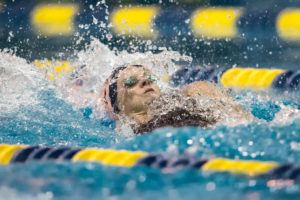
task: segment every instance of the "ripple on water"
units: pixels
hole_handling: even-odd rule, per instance
[[[16,79],[5,80],[6,88],[2,86],[0,91],[4,98],[0,98],[0,106],[4,108],[0,113],[0,143],[20,143],[32,145],[39,145],[85,147],[94,147],[148,151],[153,152],[167,152],[171,154],[191,154],[195,156],[208,158],[218,156],[230,158],[265,160],[272,160],[280,162],[300,162],[299,143],[300,121],[298,116],[282,115],[278,123],[267,122],[274,119],[278,113],[287,107],[299,109],[299,98],[283,97],[279,98],[273,94],[237,93],[236,99],[247,109],[263,121],[234,127],[221,126],[211,129],[185,127],[181,128],[165,128],[156,130],[151,134],[129,137],[125,137],[114,132],[113,127],[109,127],[103,120],[85,117],[80,111],[64,101],[59,93],[45,83],[41,89],[36,89],[40,82],[35,82],[35,78],[43,83],[38,72],[27,69],[33,67],[25,61],[10,54],[1,53],[3,64],[0,76],[4,74],[17,74]],[[174,173],[163,173],[156,169],[140,168],[127,169],[102,166],[94,163],[33,163],[24,165],[13,165],[0,168],[0,195],[12,199],[17,199],[21,196],[26,199],[94,199],[104,198],[119,199],[184,199],[198,199],[203,196],[207,199],[221,199],[225,197],[231,199],[299,199],[299,188],[295,186],[280,188],[269,188],[264,180],[224,174],[207,174],[192,170],[181,170]],[[78,55],[77,63],[91,64],[95,76],[102,71],[101,66],[106,63],[121,64],[121,61],[110,62],[117,55],[111,54],[96,41],[89,50]],[[164,57],[172,58],[175,54],[165,52],[154,59],[162,66],[170,61]],[[129,60],[136,62],[152,54],[132,54]],[[128,54],[120,53],[123,62]],[[17,88],[16,90],[9,90],[7,84]],[[102,61],[95,59],[100,55],[104,56]],[[23,83],[18,83],[18,77],[22,77]]]

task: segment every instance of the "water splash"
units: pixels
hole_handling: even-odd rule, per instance
[[[7,50],[4,50],[0,52],[1,61],[0,72],[0,110],[1,110],[0,114],[11,112],[17,110],[20,106],[24,106],[31,105],[38,103],[36,97],[37,92],[47,85],[44,80],[43,82],[42,74],[37,71],[32,65],[26,62],[26,60],[16,56],[11,52]]]
[[[58,89],[62,95],[62,97],[72,104],[76,106],[77,108],[90,106],[95,108],[97,111],[97,117],[104,117],[104,109],[99,99],[101,91],[101,88],[105,81],[110,75],[114,69],[125,64],[142,64],[149,68],[156,75],[162,79],[158,83],[161,88],[168,88],[169,86],[164,80],[169,75],[175,72],[179,66],[175,63],[182,61],[188,63],[193,62],[191,58],[173,51],[169,51],[165,48],[161,48],[161,53],[155,54],[151,52],[139,53],[129,53],[125,51],[119,52],[111,50],[97,39],[93,39],[86,49],[77,53],[77,58],[72,61],[72,65],[76,68],[75,72],[82,81],[80,87],[75,86],[76,80],[67,75],[56,80],[54,84]]]
[[[28,120],[15,118],[5,121],[1,121],[0,142],[50,145],[55,146],[59,145],[109,148],[118,149],[141,150],[153,152],[187,153],[208,158],[217,156],[232,158],[264,160],[273,160],[281,162],[299,162],[300,158],[299,149],[299,120],[293,119],[290,125],[286,124],[282,126],[271,126],[267,123],[235,127],[219,126],[213,129],[189,128],[170,128],[160,129],[149,135],[127,138],[121,138],[110,129],[106,129],[95,120],[85,119],[61,99],[55,98],[55,94],[50,94],[40,97],[37,93],[40,83],[44,84],[43,78],[26,61],[8,53],[2,53],[3,62],[1,80],[7,86],[0,89],[5,98],[0,100],[2,105],[11,106],[5,99],[10,97],[14,101],[19,102],[14,93],[18,92],[19,98],[23,98],[23,91],[33,91],[21,104],[12,103],[15,105],[31,105],[27,108]],[[25,166],[16,165],[0,168],[1,179],[0,184],[5,189],[0,189],[1,194],[8,194],[17,199],[25,189],[28,198],[42,197],[46,199],[52,196],[44,193],[45,189],[53,194],[54,198],[73,199],[88,196],[98,198],[152,198],[156,196],[162,199],[168,195],[168,199],[185,198],[195,199],[201,196],[210,197],[214,199],[222,198],[225,194],[229,194],[236,199],[274,199],[294,195],[296,200],[299,196],[299,190],[275,191],[269,191],[265,182],[261,183],[257,180],[220,174],[210,176],[197,171],[186,171],[169,174],[163,174],[156,170],[111,168],[89,163],[76,165],[70,164],[55,164],[45,163],[41,165],[34,164]],[[280,98],[271,94],[250,93],[240,93],[235,97],[249,110],[269,103],[276,104],[283,109],[282,105],[297,108],[299,99],[292,99],[296,106],[292,106],[284,101],[291,100],[287,96]],[[83,73],[89,73],[86,78],[102,76],[102,69],[95,64],[95,68],[99,68],[97,73],[92,70]],[[93,59],[97,59],[98,54],[91,50],[91,54],[82,52],[93,64]],[[107,54],[107,58],[114,58],[118,59],[118,55],[103,46],[104,50],[108,50],[113,54]],[[89,64],[79,60],[73,62],[79,64]],[[20,76],[26,85],[18,82]],[[66,78],[66,83],[73,83],[71,79]],[[63,85],[64,89],[68,89],[67,85]],[[38,104],[32,104],[34,99]],[[97,84],[101,85],[100,78]],[[20,106],[13,107],[18,110]],[[108,72],[113,69],[108,67]],[[6,78],[12,77],[12,81]],[[42,109],[45,112],[37,112]],[[7,189],[12,186],[13,190]],[[44,89],[48,89],[47,85]],[[13,90],[15,86],[17,90]]]

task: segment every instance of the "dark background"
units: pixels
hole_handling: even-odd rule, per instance
[[[192,56],[196,64],[205,65],[212,65],[231,66],[235,64],[241,66],[264,67],[277,67],[282,68],[297,69],[300,62],[300,41],[285,41],[278,37],[275,26],[278,13],[287,7],[295,7],[300,8],[300,0],[196,0],[185,0],[161,1],[107,0],[103,3],[96,5],[98,1],[80,1],[65,1],[23,0],[17,0],[13,1],[1,1],[0,26],[0,49],[6,48],[15,50],[16,54],[29,60],[48,58],[53,58],[64,59],[69,58],[76,54],[76,51],[84,49],[93,37],[97,38],[102,42],[110,47],[131,52],[137,51],[141,52],[150,50],[157,53],[159,50],[148,49],[147,40],[133,36],[129,37],[121,35],[114,35],[109,28],[99,28],[99,25],[93,24],[93,16],[103,23],[108,24],[107,15],[105,11],[111,12],[112,10],[121,6],[136,5],[144,5],[155,4],[161,8],[161,11],[155,20],[155,25],[160,34],[158,39],[152,41],[152,45],[164,47]],[[241,36],[233,39],[224,40],[220,39],[204,40],[195,39],[192,35],[188,35],[188,25],[183,21],[189,18],[193,11],[199,7],[232,6],[244,7],[245,10],[237,25]],[[30,17],[32,10],[41,3],[67,3],[69,2],[79,4],[80,9],[75,18],[74,24],[76,29],[73,35],[69,36],[57,36],[53,37],[41,35],[35,32],[31,26]],[[88,25],[87,29],[81,28],[81,25]],[[92,4],[95,9],[90,9]],[[106,36],[112,34],[112,38]],[[178,35],[179,31],[183,34]]]

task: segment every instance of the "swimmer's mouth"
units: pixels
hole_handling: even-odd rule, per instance
[[[154,89],[150,88],[146,90],[145,91],[144,93],[152,92],[156,91]]]

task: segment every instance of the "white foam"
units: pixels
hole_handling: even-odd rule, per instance
[[[80,51],[77,55],[78,59],[75,61],[75,65],[85,65],[88,67],[90,76],[97,76],[100,84],[104,82],[115,68],[122,65],[127,64],[142,64],[146,66],[152,70],[156,74],[161,76],[165,74],[165,73],[170,74],[174,73],[179,67],[174,62],[181,61],[191,62],[192,58],[184,55],[180,55],[180,53],[173,51],[169,51],[165,48],[161,48],[161,53],[157,53],[155,54],[151,52],[137,53],[128,53],[127,51],[123,51],[119,52],[110,50],[107,46],[103,44],[97,39],[93,39],[89,46],[88,46],[86,50]]]
[[[0,67],[0,109],[1,113],[11,112],[19,108],[20,106],[33,105],[38,102],[36,100],[37,89],[43,87],[44,83],[40,73],[31,65],[26,62],[26,60],[16,56],[8,51],[0,51],[0,58],[1,62]]]
[[[125,64],[142,64],[148,67],[153,73],[159,77],[162,77],[167,74],[169,75],[175,72],[179,68],[174,62],[181,61],[190,62],[192,61],[191,57],[185,56],[173,51],[169,51],[165,48],[161,48],[162,53],[153,54],[152,52],[138,53],[129,53],[125,51],[119,52],[111,50],[97,39],[93,39],[89,46],[84,50],[77,53],[77,59],[72,61],[72,65],[79,69],[82,66],[87,66],[81,72],[81,77],[84,81],[85,85],[79,89],[74,87],[74,85],[70,79],[65,77],[55,82],[56,87],[59,89],[64,99],[77,107],[84,107],[94,105],[94,107],[97,111],[99,117],[103,117],[104,109],[99,101],[101,87],[105,81],[110,75],[114,69]],[[157,84],[166,89],[169,85],[161,81]],[[93,94],[88,92],[94,90]]]
[[[281,109],[275,116],[271,124],[271,125],[276,126],[284,126],[288,125],[292,123],[297,119],[300,119],[300,110],[289,106],[280,105]]]

